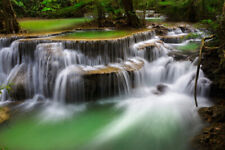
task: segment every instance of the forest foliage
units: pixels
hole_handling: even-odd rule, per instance
[[[14,8],[16,12],[18,17],[71,17],[82,16],[86,13],[92,13],[97,11],[96,8],[102,7],[104,13],[111,15],[119,16],[125,12],[122,6],[123,0],[11,0]],[[215,20],[218,15],[220,14],[223,7],[224,0],[133,0],[134,6],[136,10],[150,9],[154,9],[159,12],[164,13],[168,16],[170,20],[176,20],[197,21],[207,19]]]
[[[143,13],[146,10],[154,10],[158,13],[164,14],[169,21],[177,21],[200,22],[209,25],[211,29],[215,31],[219,26],[219,22],[222,11],[224,0],[11,0],[13,7],[18,18],[30,17],[41,18],[69,18],[86,17],[93,18],[97,22],[100,27],[107,26],[120,26],[122,25],[134,27],[136,28],[143,27],[145,23],[144,18],[137,18],[137,15],[135,13],[136,10],[142,10]],[[0,3],[1,6],[1,0]]]

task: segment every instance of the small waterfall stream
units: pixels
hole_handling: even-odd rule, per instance
[[[26,150],[47,149],[92,149],[101,150],[125,149],[134,150],[138,149],[142,150],[153,149],[158,150],[171,149],[184,150],[189,149],[188,140],[199,129],[201,122],[194,107],[193,93],[196,69],[195,63],[187,59],[178,61],[169,53],[176,52],[174,45],[182,45],[191,39],[176,43],[168,42],[162,38],[155,35],[154,31],[143,32],[132,36],[115,40],[91,41],[60,41],[49,38],[43,39],[0,39],[0,85],[12,83],[13,90],[9,95],[5,89],[0,97],[0,104],[11,103],[15,101],[20,101],[20,104],[12,109],[23,113],[30,112],[36,117],[26,117],[20,121],[15,121],[15,126],[10,129],[2,129],[0,139],[6,147]],[[210,82],[201,70],[198,85],[198,93],[200,106],[204,106],[209,105],[207,98],[207,94],[210,88]],[[177,29],[168,33],[168,36],[188,35]],[[13,140],[12,136],[18,132],[22,133]],[[24,143],[21,139],[25,141],[29,139],[32,145]],[[23,125],[29,128],[27,131],[23,130]],[[40,145],[31,146],[36,142]],[[50,141],[45,145],[44,140]],[[17,140],[23,143],[18,144]],[[43,135],[47,136],[42,139]],[[56,144],[60,142],[64,144]]]

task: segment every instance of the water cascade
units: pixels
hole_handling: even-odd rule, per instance
[[[53,103],[54,107],[58,103],[61,105],[55,109],[49,106],[42,111],[42,119],[47,116],[53,111],[53,116],[58,114],[62,115],[65,110],[73,112],[78,109],[67,109],[71,105],[78,106],[90,101],[94,102],[100,100],[97,104],[103,105],[107,105],[107,101],[114,104],[113,108],[116,110],[121,110],[118,116],[99,130],[91,140],[85,142],[85,146],[80,145],[76,148],[87,149],[124,149],[120,145],[127,143],[131,143],[126,146],[124,145],[125,149],[151,149],[161,150],[166,149],[163,145],[170,149],[176,149],[171,139],[180,136],[178,140],[177,149],[187,149],[187,141],[189,136],[197,129],[192,125],[200,122],[194,107],[193,93],[196,67],[193,61],[186,59],[177,61],[174,56],[177,52],[173,45],[183,44],[191,39],[184,38],[188,31],[178,28],[169,32],[164,36],[157,36],[154,31],[149,31],[142,33],[138,33],[131,36],[113,40],[81,41],[76,41],[58,40],[57,37],[43,38],[18,39],[14,38],[4,38],[0,39],[0,84],[7,84],[12,83],[12,90],[9,95],[4,89],[0,99],[0,103],[15,101],[21,101],[22,105],[28,102],[33,104],[38,103]],[[208,105],[206,97],[210,87],[210,82],[201,70],[198,85],[198,94],[201,106]],[[72,143],[65,148],[58,145],[57,149],[71,149],[70,145],[76,147]],[[54,146],[50,144],[48,148],[38,147],[42,149],[52,149]],[[21,147],[19,148],[34,150],[30,147]],[[104,110],[106,116],[111,114]],[[69,127],[65,131],[71,132]],[[68,125],[74,123],[68,121]],[[181,134],[185,130],[186,135]],[[192,32],[200,32],[198,31],[192,30]],[[157,117],[161,118],[157,122]],[[169,55],[173,52],[173,56]]]

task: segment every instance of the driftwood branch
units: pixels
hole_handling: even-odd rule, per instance
[[[208,50],[215,50],[221,48],[219,47],[209,47],[205,46],[204,48]]]
[[[197,96],[197,87],[199,75],[200,67],[202,59],[202,51],[204,47],[205,43],[205,41],[210,39],[214,38],[214,35],[211,35],[211,36],[203,38],[201,42],[201,45],[199,53],[199,57],[197,69],[195,83],[194,95],[195,103],[196,107],[198,107]]]

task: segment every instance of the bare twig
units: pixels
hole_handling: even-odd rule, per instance
[[[199,75],[200,68],[202,57],[202,51],[204,47],[205,43],[205,41],[210,39],[214,38],[214,35],[211,35],[211,36],[203,38],[201,42],[201,45],[199,53],[199,57],[197,69],[195,82],[195,86],[194,93],[195,103],[196,107],[198,107],[197,96],[197,87]]]

